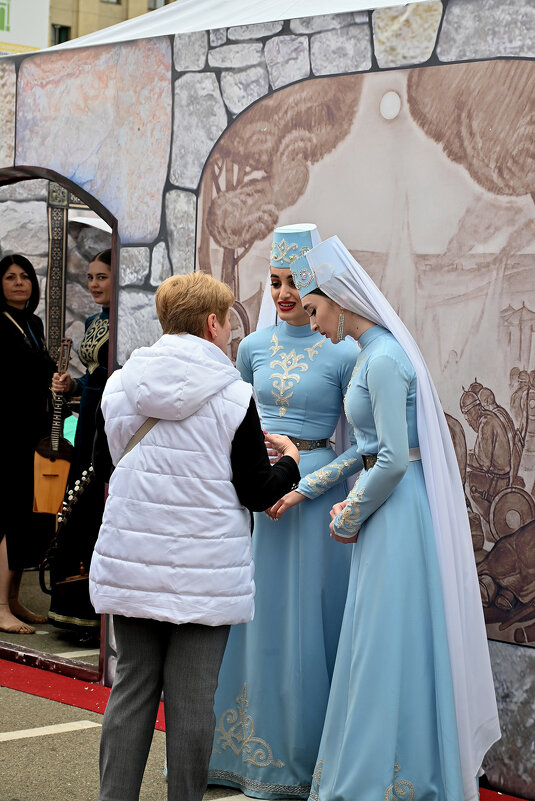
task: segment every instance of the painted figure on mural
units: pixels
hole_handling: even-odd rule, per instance
[[[461,395],[460,408],[468,424],[476,433],[476,439],[473,450],[468,452],[467,467],[467,481],[470,499],[475,509],[488,524],[491,504],[495,496],[509,485],[511,470],[511,447],[508,434],[502,421],[493,410],[484,408],[478,395],[473,391],[467,390]]]
[[[493,413],[502,424],[508,438],[511,455],[511,467],[509,484],[512,484],[516,482],[522,451],[519,440],[518,434],[513,421],[508,411],[497,403],[494,393],[489,387],[484,387],[479,393],[479,398],[482,408],[487,411]]]
[[[514,384],[510,384],[511,392],[510,402],[511,414],[516,426],[521,432],[525,433],[525,401],[529,385],[529,373],[525,370],[519,371],[517,367],[516,378],[513,378]]]
[[[535,520],[531,520],[511,534],[502,537],[478,566],[479,580],[482,599],[486,610],[494,606],[500,613],[491,615],[491,619],[499,622],[499,631],[513,630],[513,641],[524,645],[535,641]],[[514,503],[509,511],[517,512]],[[531,507],[529,517],[534,513]]]
[[[535,548],[532,543],[535,530],[535,503],[532,492],[526,491],[525,486],[532,488],[535,467],[531,466],[530,453],[535,427],[531,421],[530,407],[535,394],[530,373],[513,366],[509,375],[510,404],[511,414],[497,402],[493,391],[476,379],[461,396],[461,409],[469,425],[476,433],[475,445],[468,456],[464,478],[462,467],[463,440],[466,449],[466,437],[460,437],[459,426],[452,425],[453,417],[448,422],[466,492],[466,500],[479,579],[479,586],[487,624],[494,626],[500,638],[523,644],[535,643]]]
[[[519,469],[519,473],[524,480],[526,488],[533,495],[535,480],[535,370],[531,370],[528,375],[529,379],[522,400],[522,406],[523,418],[521,430],[523,442],[523,449]]]
[[[271,294],[280,322],[252,333],[241,342],[236,363],[244,380],[253,384],[263,425],[269,430],[289,435],[300,449],[302,479],[297,487],[280,501],[287,510],[280,521],[271,514],[256,514],[253,540],[256,592],[254,620],[245,626],[233,626],[221,670],[215,701],[216,728],[208,781],[242,789],[247,795],[259,798],[308,798],[329,693],[348,580],[349,554],[328,537],[328,510],[346,495],[345,477],[360,469],[361,463],[352,445],[337,458],[329,442],[343,410],[343,400],[357,356],[357,347],[349,342],[337,347],[319,333],[311,331],[289,268],[302,252],[320,240],[315,225],[286,226],[275,230],[270,261]]]

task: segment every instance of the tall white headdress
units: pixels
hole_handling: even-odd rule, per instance
[[[432,518],[441,578],[453,683],[465,799],[476,799],[478,794],[475,778],[479,772],[485,753],[500,736],[497,708],[477,574],[464,492],[452,440],[437,392],[422,355],[412,336],[379,289],[338,238],[334,236],[307,252],[295,267],[294,280],[302,298],[316,287],[345,309],[354,312],[388,329],[397,339],[413,365],[417,378],[417,426],[425,480]]]

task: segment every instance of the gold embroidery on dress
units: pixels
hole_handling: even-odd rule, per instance
[[[338,523],[336,527],[350,534],[356,533],[360,527],[360,503],[366,488],[358,489],[359,479],[354,486],[347,497],[348,503],[338,517]]]
[[[319,801],[319,790],[321,782],[321,777],[324,764],[323,759],[317,763],[313,773],[311,785],[310,796],[311,801]]]
[[[353,458],[345,458],[341,460],[336,460],[330,464],[317,470],[306,478],[307,484],[311,491],[319,494],[337,484],[343,476],[349,473],[349,468],[358,464],[358,457]]]
[[[216,739],[216,746],[220,746],[222,751],[229,747],[236,756],[242,756],[243,762],[252,764],[259,767],[264,767],[271,765],[276,768],[281,768],[286,765],[282,761],[274,759],[271,747],[266,741],[254,736],[255,726],[252,716],[247,714],[248,701],[247,696],[247,683],[243,687],[241,695],[236,698],[237,709],[228,709],[221,716],[215,731],[218,735]],[[222,752],[214,748],[214,754]]]
[[[309,348],[304,348],[305,352],[306,351],[311,362],[313,361],[315,356],[317,356],[320,348],[322,347],[326,340],[326,336],[320,340],[311,347]]]
[[[274,356],[283,349],[283,346],[279,345],[278,338],[275,332],[272,337],[271,343],[272,343],[269,348],[270,349],[273,356]]]
[[[415,793],[413,784],[405,780],[396,780],[396,775],[400,772],[401,768],[399,764],[394,764],[394,782],[387,787],[384,796],[385,801],[412,801]]]
[[[304,354],[298,354],[294,348],[288,352],[282,352],[284,348],[280,344],[276,333],[274,331],[271,341],[270,350],[273,356],[280,353],[280,357],[271,361],[269,366],[273,369],[280,365],[282,372],[271,373],[270,377],[273,381],[273,389],[272,394],[279,409],[279,416],[283,417],[287,410],[294,393],[291,391],[296,383],[300,381],[299,371],[305,373],[308,369]],[[325,341],[325,337],[309,348],[303,348],[307,353],[310,363],[314,360]]]
[[[91,375],[99,365],[98,354],[100,347],[109,339],[109,319],[98,316],[90,323],[85,333],[79,348],[78,353],[81,361],[87,368]]]

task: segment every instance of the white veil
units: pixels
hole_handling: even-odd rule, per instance
[[[481,763],[488,749],[500,736],[499,722],[480,594],[464,493],[451,437],[438,396],[422,355],[412,336],[378,288],[337,237],[327,239],[304,255],[315,276],[317,286],[339,305],[387,328],[397,339],[413,365],[417,378],[417,423],[422,462],[434,529],[442,586],[455,701],[457,723],[465,800],[477,799],[478,793],[475,777],[480,774]]]

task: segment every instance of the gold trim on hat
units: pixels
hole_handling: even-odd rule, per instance
[[[277,263],[282,263],[291,264],[311,249],[304,245],[297,253],[291,251],[298,251],[298,246],[296,243],[288,242],[284,239],[279,242],[273,242],[270,257],[270,261]]]

